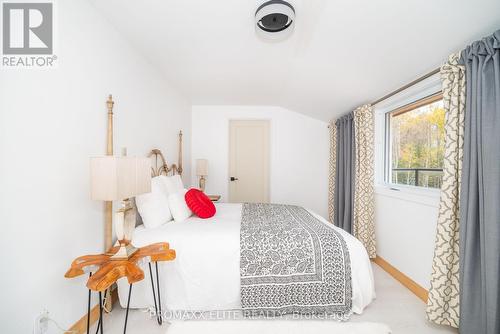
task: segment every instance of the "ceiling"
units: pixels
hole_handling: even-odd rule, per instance
[[[116,28],[156,67],[195,104],[271,105],[284,107],[325,121],[349,111],[359,105],[370,102],[436,68],[453,52],[460,50],[467,44],[500,28],[500,0],[377,0],[289,0],[296,7],[296,24],[294,34],[285,41],[272,43],[261,40],[255,33],[253,15],[260,1],[253,0],[91,0]]]

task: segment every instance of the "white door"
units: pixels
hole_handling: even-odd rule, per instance
[[[246,202],[261,203],[265,203],[269,202],[269,121],[263,120],[231,120],[229,124],[230,131],[229,142],[229,201],[237,203]]]

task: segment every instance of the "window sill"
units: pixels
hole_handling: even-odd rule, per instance
[[[429,206],[439,208],[440,190],[438,189],[431,189],[409,186],[390,184],[380,184],[375,186],[375,193],[382,196],[395,198],[401,200],[413,202]]]

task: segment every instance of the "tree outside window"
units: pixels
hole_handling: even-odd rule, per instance
[[[388,152],[390,152],[390,158],[389,182],[399,184],[433,188],[440,188],[442,183],[444,152],[444,124],[445,114],[442,97],[438,95],[418,101],[410,105],[394,111],[388,114],[390,146]]]

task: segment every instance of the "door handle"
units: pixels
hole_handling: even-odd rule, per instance
[[[237,181],[238,179],[238,178],[231,176],[230,179],[230,181]]]

